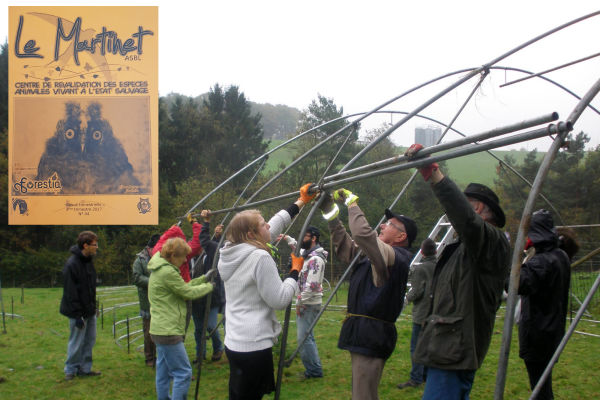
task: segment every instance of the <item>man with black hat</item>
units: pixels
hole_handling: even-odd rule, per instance
[[[322,366],[313,333],[309,328],[315,319],[321,308],[323,292],[322,284],[326,262],[328,254],[319,243],[320,233],[318,228],[311,226],[307,229],[301,245],[301,255],[304,259],[303,265],[298,278],[298,287],[296,307],[297,338],[299,342],[306,338],[300,350],[300,356],[305,369],[303,378],[321,378],[323,374]],[[289,236],[283,236],[289,246],[294,250],[297,243],[295,239]]]
[[[458,236],[458,242],[446,246],[439,258],[434,271],[432,286],[431,309],[420,334],[413,357],[414,361],[428,367],[427,379],[423,399],[465,399],[469,397],[476,370],[480,367],[489,348],[496,313],[500,305],[504,282],[510,263],[510,246],[501,228],[505,225],[505,217],[495,193],[485,185],[470,182],[463,194],[453,181],[442,174],[436,162],[418,169],[426,181],[430,182],[434,194],[445,210],[447,216]],[[405,154],[412,159],[423,146],[414,143]]]
[[[360,250],[364,256],[354,266],[351,275],[348,296],[348,311],[341,330],[338,344],[338,348],[350,351],[352,366],[352,398],[364,400],[378,399],[378,387],[385,363],[395,349],[397,334],[395,322],[402,309],[409,267],[412,256],[408,249],[417,235],[417,224],[408,217],[395,213],[388,209],[384,210],[387,222],[381,225],[379,235],[371,228],[362,211],[357,204],[358,196],[345,189],[338,189],[332,196],[324,192],[326,197],[321,205],[323,216],[327,219],[337,257],[343,262],[350,263]],[[338,218],[339,208],[333,201],[342,202],[348,207],[349,226],[352,238]]]
[[[147,244],[137,255],[132,267],[133,271],[133,279],[134,283],[138,288],[138,292],[140,311],[140,315],[142,318],[142,324],[144,339],[144,346],[145,362],[147,366],[154,367],[156,360],[156,349],[149,332],[151,316],[150,315],[150,304],[148,298],[148,286],[150,271],[146,268],[151,257],[153,247],[156,245],[161,235],[159,234],[152,235]]]

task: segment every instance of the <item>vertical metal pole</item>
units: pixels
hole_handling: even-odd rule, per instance
[[[24,286],[21,286],[21,304],[24,304]]]
[[[101,329],[103,330],[104,314],[103,303],[101,306]]]
[[[116,336],[116,320],[115,309],[113,305],[113,337],[115,340]]]
[[[558,133],[556,137],[539,168],[524,208],[513,252],[505,319],[501,350],[500,351],[494,396],[494,400],[502,400],[506,381],[506,375],[511,342],[515,308],[517,297],[521,265],[521,255],[524,248],[526,235],[529,229],[531,214],[542,185],[548,173],[551,164],[563,143],[565,138],[583,111],[600,90],[600,79],[587,92],[568,117],[566,125],[562,122],[558,124]]]
[[[3,300],[2,289],[1,278],[0,280],[0,303],[2,316],[3,328],[3,332],[1,333],[5,334],[7,333],[6,328],[5,317],[5,313]]]
[[[291,311],[292,300],[287,307],[285,312],[284,323],[281,339],[280,352],[280,356],[278,362],[278,366],[276,383],[274,400],[279,400],[280,396],[281,384],[283,372],[285,365],[285,356]],[[314,204],[302,227],[298,238],[303,238],[308,227],[316,211],[320,207],[326,196],[320,196],[318,200]],[[298,243],[295,250],[295,256],[297,257],[300,255],[301,245]]]
[[[128,355],[130,352],[130,325],[129,318],[127,315],[126,320],[127,340],[127,349]]]
[[[11,296],[11,319],[14,319],[14,298],[15,297]]]

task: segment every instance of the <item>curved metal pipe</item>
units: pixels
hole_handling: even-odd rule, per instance
[[[498,364],[498,371],[494,395],[494,400],[502,400],[504,392],[512,331],[514,319],[514,311],[518,289],[521,264],[521,255],[524,248],[526,235],[529,228],[531,216],[536,198],[547,175],[551,164],[570,130],[566,130],[557,135],[539,168],[524,208],[513,252],[508,294],[501,349]],[[598,80],[574,108],[567,120],[567,124],[573,127],[583,111],[600,90],[600,80]],[[548,372],[548,367],[544,373]]]
[[[444,89],[417,108],[404,118],[366,146],[352,159],[347,164],[342,170],[343,171],[350,167],[355,162],[374,147],[382,140],[391,134],[396,129],[402,125],[416,114],[449,92],[468,80],[475,75],[488,69],[495,64],[526,47],[550,35],[576,23],[600,14],[600,11],[597,11],[571,21],[561,25],[531,39],[516,47],[478,68],[473,70],[468,74],[455,83]]]

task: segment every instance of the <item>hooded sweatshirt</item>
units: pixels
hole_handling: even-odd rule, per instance
[[[160,251],[152,257],[148,264],[148,269],[151,273],[148,286],[148,292],[150,304],[151,319],[150,332],[153,335],[165,336],[184,335],[187,308],[184,300],[191,300],[204,296],[212,291],[213,287],[211,283],[204,283],[204,277],[196,278],[187,284],[179,274],[179,269],[160,256]]]
[[[231,246],[229,243],[220,250],[220,257],[218,269],[225,286],[226,300],[226,314],[227,328],[225,340],[225,345],[231,350],[239,352],[249,352],[267,349],[271,347],[276,343],[281,327],[276,317],[275,310],[285,308],[291,301],[297,286],[296,281],[289,277],[282,282],[279,276],[276,264],[268,252],[249,244],[243,243]]]

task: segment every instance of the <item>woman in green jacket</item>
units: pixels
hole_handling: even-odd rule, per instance
[[[150,333],[157,349],[156,374],[156,389],[158,399],[185,399],[191,382],[192,369],[183,342],[183,336],[185,332],[186,306],[186,300],[196,299],[206,295],[213,290],[213,285],[206,282],[205,275],[185,283],[180,274],[178,266],[184,262],[191,249],[187,243],[181,238],[172,238],[165,243],[160,251],[154,255],[148,264],[148,269],[151,273],[148,287],[151,318]],[[168,396],[171,379],[173,380],[172,395]]]

